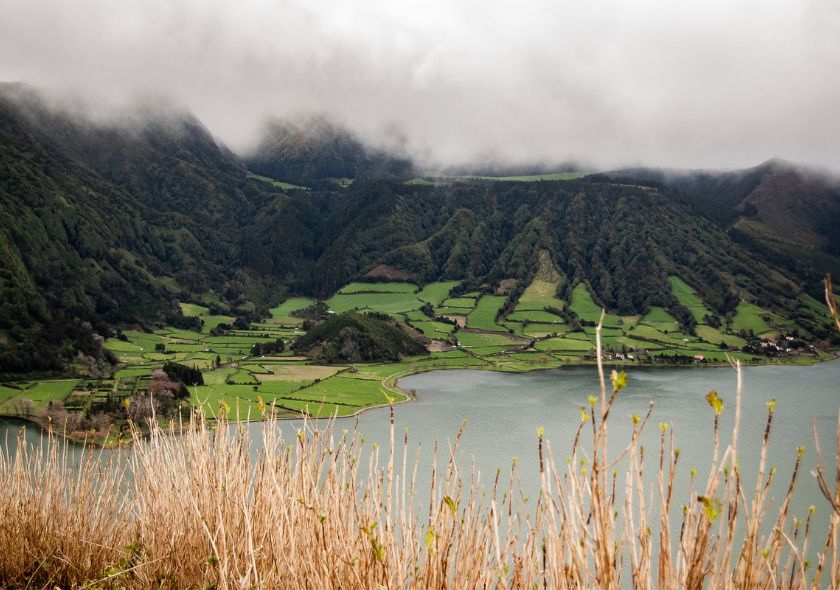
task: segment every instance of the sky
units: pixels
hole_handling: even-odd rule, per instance
[[[24,82],[68,96],[81,97],[100,108],[128,103],[141,96],[160,96],[191,109],[219,139],[241,153],[253,146],[268,118],[301,118],[313,113],[327,114],[377,145],[402,146],[422,162],[450,164],[484,161],[519,163],[576,161],[596,169],[635,165],[728,169],[754,165],[774,156],[840,171],[840,0],[521,0],[502,2],[483,0],[1,0],[0,5],[0,81]]]

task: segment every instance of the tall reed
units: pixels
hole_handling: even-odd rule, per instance
[[[514,461],[508,478],[498,473],[490,486],[483,486],[474,468],[466,470],[456,460],[460,431],[446,448],[434,449],[429,487],[419,488],[417,474],[422,462],[406,434],[395,433],[392,408],[389,446],[365,446],[359,429],[339,430],[340,422],[306,422],[290,440],[283,437],[277,423],[269,418],[262,427],[259,453],[244,428],[197,419],[165,429],[155,426],[129,450],[111,454],[90,450],[75,464],[60,441],[52,436],[37,449],[20,442],[15,453],[0,453],[0,586],[16,588],[316,588],[541,588],[837,588],[839,583],[840,465],[833,490],[820,466],[820,486],[835,509],[827,522],[815,522],[812,512],[798,519],[790,514],[791,497],[800,477],[801,450],[795,450],[795,467],[786,477],[781,507],[770,512],[769,491],[780,474],[766,467],[767,442],[772,430],[774,405],[768,406],[757,478],[752,486],[743,481],[738,461],[741,367],[733,362],[738,378],[732,435],[724,444],[718,423],[724,404],[714,391],[707,398],[715,422],[710,443],[711,466],[704,478],[692,474],[690,488],[678,502],[674,483],[680,460],[673,429],[661,423],[658,449],[647,449],[639,441],[653,414],[634,416],[632,434],[615,453],[608,444],[609,414],[627,379],[622,372],[606,376],[599,362],[600,393],[581,409],[581,422],[568,457],[558,461],[549,441],[538,431],[539,493],[535,503],[526,503]],[[596,331],[600,353],[600,325]]]

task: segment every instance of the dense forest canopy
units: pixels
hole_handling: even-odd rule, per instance
[[[321,119],[302,125],[274,123],[257,151],[244,161],[219,145],[199,121],[187,113],[160,110],[129,121],[97,121],[51,107],[27,87],[7,85],[0,88],[0,373],[61,370],[70,361],[106,367],[110,360],[99,344],[117,326],[168,323],[190,328],[199,320],[182,316],[177,301],[200,301],[242,319],[256,318],[291,292],[326,297],[350,281],[396,277],[419,284],[440,279],[462,280],[465,288],[491,291],[514,278],[521,289],[535,275],[540,252],[547,251],[561,279],[559,296],[567,301],[574,286],[585,283],[597,303],[620,314],[643,314],[653,306],[665,307],[690,330],[691,314],[674,298],[667,277],[682,277],[717,314],[730,314],[742,298],[789,318],[801,291],[818,297],[822,273],[840,271],[840,182],[783,162],[772,161],[748,171],[719,174],[629,170],[558,182],[504,182],[457,180],[424,184],[407,182],[415,172],[410,162],[366,147],[349,133]],[[252,173],[308,188],[300,191],[254,177]]]

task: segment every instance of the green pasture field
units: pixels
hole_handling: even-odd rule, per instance
[[[279,305],[270,309],[269,312],[274,319],[287,318],[291,312],[306,308],[314,303],[314,299],[303,297],[291,297]]]
[[[198,304],[192,303],[185,303],[181,302],[179,305],[181,309],[182,314],[189,317],[202,316],[209,313],[209,308]]]
[[[422,306],[415,293],[385,292],[379,293],[366,293],[338,294],[328,299],[326,303],[333,312],[340,313],[354,309],[363,310],[371,310],[386,313],[400,313],[415,310]]]
[[[458,341],[460,346],[467,347],[496,346],[506,346],[527,344],[526,342],[518,340],[513,340],[506,335],[501,333],[477,333],[460,331],[457,335]]]
[[[486,362],[483,359],[471,356],[460,358],[449,358],[433,357],[421,362],[416,363],[416,368],[449,368],[454,367],[459,368],[474,367]]]
[[[187,344],[175,343],[173,344],[166,344],[166,350],[169,352],[202,352],[207,350],[207,345],[199,343],[193,344]]]
[[[679,302],[691,312],[697,324],[703,323],[706,315],[712,316],[716,315],[707,307],[692,288],[677,276],[670,276],[669,279],[673,293]]]
[[[727,334],[723,333],[719,330],[707,325],[697,325],[695,331],[699,337],[708,342],[714,344],[719,344],[723,342],[730,346],[735,346],[739,348],[743,347],[746,343],[744,339],[739,336],[732,334]]]
[[[193,331],[173,328],[167,328],[167,329],[155,331],[154,336],[158,337],[158,342],[165,342],[164,336],[178,340],[191,341],[201,340],[202,336],[202,333]],[[131,336],[129,336],[129,340],[133,340]]]
[[[144,348],[136,342],[125,341],[115,338],[110,338],[105,341],[105,346],[116,354],[123,353],[134,353],[141,352]]]
[[[473,309],[476,304],[476,299],[467,297],[457,297],[455,298],[450,298],[443,301],[442,307],[451,307]]]
[[[228,419],[232,420],[249,418],[256,419],[260,417],[257,404],[247,399],[238,396],[232,391],[222,391],[216,387],[200,386],[190,389],[190,403],[203,411],[205,416],[209,418],[220,416],[224,411]],[[227,405],[227,412],[222,407],[223,400]],[[252,392],[249,386],[238,386],[246,387]]]
[[[566,338],[550,338],[536,342],[535,348],[540,351],[574,351],[587,352],[594,348],[594,344],[587,340],[581,340]]]
[[[151,353],[147,352],[142,355],[141,359],[152,361],[163,361],[172,359],[182,355],[173,354],[172,352],[166,353]]]
[[[508,350],[508,346],[479,346],[468,349],[471,353],[483,358],[491,357],[496,355],[500,355]]]
[[[687,348],[697,351],[721,351],[719,344],[710,343],[710,342],[697,341],[693,341],[685,344]]]
[[[584,341],[591,342],[589,335],[584,332],[576,331],[578,332],[571,332],[564,335],[564,338]]]
[[[548,364],[550,361],[550,355],[540,352],[513,352],[508,354],[508,357],[513,360],[521,361],[533,364]]]
[[[670,347],[671,345],[659,342],[643,339],[639,339],[636,337],[631,336],[621,337],[619,341],[631,348],[635,348],[646,349],[647,351],[662,350]]]
[[[249,393],[246,392],[242,394],[249,399],[256,400],[257,394],[267,403],[276,398],[292,394],[297,391],[313,383],[310,381],[299,382],[293,381],[273,381],[269,382],[264,382],[260,384],[256,391]]]
[[[337,415],[338,417],[351,415],[361,408],[354,406],[340,405],[323,402],[307,401],[302,401],[284,398],[276,400],[277,405],[281,408],[293,413],[296,413],[301,415],[306,414],[313,417],[320,418],[328,418]]]
[[[392,375],[411,370],[415,362],[405,360],[398,363],[360,363],[353,366],[357,369],[357,373],[350,375],[346,375],[347,378],[364,379],[376,380],[380,381]],[[460,354],[465,356],[465,352]]]
[[[290,363],[285,365],[265,365],[264,368],[270,373],[260,373],[255,376],[260,382],[283,381],[305,381],[319,379],[326,379],[333,376],[340,371],[348,367],[330,365],[328,366],[297,363],[295,364]]]
[[[284,190],[302,190],[307,191],[312,190],[308,187],[297,185],[277,180],[264,176],[251,173],[248,173],[248,178],[262,181]]]
[[[499,331],[504,328],[495,323],[496,316],[507,298],[503,296],[489,295],[484,295],[478,301],[474,310],[468,315],[468,326],[474,328]]]
[[[6,401],[19,395],[23,392],[21,389],[0,384],[0,405]]]
[[[203,374],[203,378],[206,385],[225,384],[226,379],[237,372],[237,369],[232,367],[223,367],[210,371],[205,371]]]
[[[286,351],[282,353],[264,357],[260,357],[258,361],[253,361],[259,363],[260,365],[265,366],[273,364],[286,364],[300,362],[308,362],[308,357],[295,355],[292,351]]]
[[[544,307],[549,306],[555,307],[559,309],[564,309],[565,301],[555,296],[560,282],[549,282],[536,277],[531,284],[521,295],[516,307],[516,311],[531,310],[543,310]]]
[[[435,306],[439,306],[448,296],[450,290],[459,284],[459,281],[441,281],[426,284],[417,295],[418,299],[424,302],[428,302]]]
[[[393,282],[371,283],[353,282],[341,288],[338,292],[340,294],[348,294],[364,292],[365,293],[415,293],[417,290],[417,285],[405,282]]]
[[[642,318],[641,322],[650,325],[663,332],[680,331],[679,325],[675,318],[668,313],[664,308],[655,306]]]
[[[431,321],[412,321],[412,326],[423,333],[424,336],[434,339],[446,339],[452,331],[454,327],[453,325],[441,322]]]
[[[341,376],[337,376],[311,385],[299,391],[294,397],[305,398],[315,401],[324,399],[330,402],[339,402],[356,406],[357,409],[364,406],[378,404],[387,403],[386,393],[381,386],[380,380],[372,379],[360,379]]]
[[[554,324],[564,324],[565,322],[562,317],[546,311],[540,310],[517,310],[507,316],[508,321],[535,323]]]
[[[249,336],[221,335],[223,336],[209,336],[203,339],[204,342],[210,345],[216,344],[221,345],[235,346],[238,345],[247,345],[249,346],[255,343],[263,343],[269,341],[269,338]]]
[[[646,340],[662,342],[669,342],[672,340],[669,335],[651,325],[644,323],[639,323],[628,332],[628,335],[638,338]]]
[[[32,400],[35,404],[44,405],[51,401],[62,401],[68,397],[80,382],[79,379],[65,380],[43,381],[37,383],[30,388],[20,394],[21,397]]]
[[[450,307],[446,306],[442,306],[435,309],[436,315],[443,316],[450,316],[454,315],[467,317],[471,310],[467,308]]]
[[[154,351],[155,344],[166,341],[166,339],[160,335],[155,333],[151,333],[131,331],[126,331],[124,334],[128,341],[143,348],[146,351]],[[193,333],[197,338],[201,336],[193,332]]]
[[[238,385],[242,384],[247,385],[255,385],[260,383],[254,373],[243,369],[241,369],[234,373],[230,377],[234,384]]]
[[[147,367],[130,367],[121,369],[115,372],[114,375],[117,378],[122,378],[136,376],[143,376],[150,375],[154,368],[151,366]]]
[[[518,322],[513,322],[505,321],[502,325],[503,328],[510,333],[523,337],[527,337],[525,332],[526,326],[529,328],[532,326],[545,326],[545,324],[532,324],[530,325]]]
[[[569,306],[570,310],[576,314],[583,321],[598,323],[601,317],[602,310],[594,301],[588,289],[585,284],[580,283],[573,289],[572,300]],[[613,314],[606,314],[603,321],[603,326],[618,326],[622,322],[621,317]]]
[[[418,310],[413,310],[402,314],[404,318],[413,322],[418,321],[420,322],[425,321],[431,321],[431,318],[422,312]]]
[[[580,318],[585,321],[598,322],[601,314],[601,309],[593,300],[587,288],[582,282],[574,287],[570,309]]]
[[[271,372],[261,365],[257,364],[241,364],[240,368],[251,373],[260,374],[267,374]]]
[[[203,320],[202,333],[208,333],[213,329],[224,323],[230,325],[233,323],[235,318],[231,316],[219,315],[205,315],[200,318]]]
[[[431,353],[433,354],[429,355],[433,358],[464,358],[469,355],[463,351],[456,349],[447,351]],[[421,360],[429,358],[427,355],[422,357],[416,357],[416,359]]]
[[[568,331],[569,327],[564,324],[542,323],[529,323],[528,325],[523,327],[521,331],[521,334],[527,337],[533,337],[538,338],[553,334],[562,335]]]
[[[737,332],[744,330],[751,330],[757,335],[771,331],[771,328],[761,316],[768,312],[753,304],[743,300],[739,302],[735,315],[732,320],[732,331]]]

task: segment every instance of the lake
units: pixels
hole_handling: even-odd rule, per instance
[[[543,427],[560,464],[568,452],[580,420],[579,406],[587,405],[587,397],[599,392],[595,367],[572,367],[519,374],[469,370],[434,371],[402,378],[400,386],[416,392],[417,400],[396,406],[396,439],[401,442],[404,429],[408,428],[410,449],[421,444],[421,466],[427,465],[435,439],[446,449],[447,440],[454,437],[466,418],[468,422],[460,446],[460,467],[465,474],[474,460],[485,484],[490,485],[498,467],[506,474],[514,456],[518,458],[519,469],[526,491],[538,488],[537,427]],[[769,400],[777,400],[767,464],[779,468],[774,496],[783,495],[798,446],[807,447],[795,500],[793,514],[804,515],[811,503],[817,507],[815,518],[825,518],[829,507],[819,494],[810,473],[816,461],[810,421],[815,420],[828,467],[832,467],[835,449],[834,434],[840,397],[840,360],[809,366],[761,366],[745,368],[739,453],[747,496],[751,496]],[[618,453],[629,438],[632,414],[644,415],[650,402],[654,403],[652,422],[645,431],[650,454],[657,456],[661,421],[675,428],[677,444],[681,449],[677,487],[685,491],[690,467],[697,467],[701,481],[705,481],[711,452],[713,413],[704,396],[715,388],[726,405],[721,419],[722,445],[727,444],[734,414],[736,373],[730,368],[631,368],[627,388],[620,393],[610,419],[609,437],[611,454]],[[367,441],[388,445],[388,408],[367,410],[357,418],[340,419],[338,428],[351,428],[356,419]],[[0,420],[0,438],[13,446],[21,423]],[[42,438],[38,430],[28,426],[25,439],[33,445]],[[290,439],[301,422],[292,420],[281,424]],[[247,425],[259,443],[259,422]],[[677,492],[676,502],[685,502],[686,494]],[[427,478],[421,468],[420,488]]]

